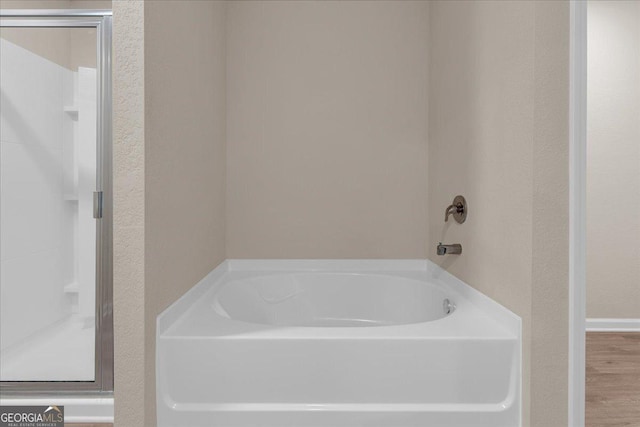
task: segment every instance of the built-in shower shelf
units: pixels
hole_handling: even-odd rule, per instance
[[[65,293],[70,294],[75,294],[79,293],[79,287],[78,283],[74,281],[66,285],[65,284],[64,291]]]
[[[70,116],[73,120],[77,120],[78,118],[78,111],[79,111],[77,106],[66,106],[68,107],[64,107],[63,111]]]

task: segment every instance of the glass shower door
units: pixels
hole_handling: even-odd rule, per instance
[[[61,21],[33,20],[3,20],[0,30],[0,380],[3,384],[64,382],[86,383],[102,390],[102,355],[104,351],[105,313],[104,297],[107,243],[103,213],[104,155],[103,66],[100,48],[101,30],[95,18],[89,25]]]

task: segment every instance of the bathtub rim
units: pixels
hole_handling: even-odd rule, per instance
[[[402,325],[380,326],[373,328],[351,327],[338,328],[306,327],[290,327],[289,330],[303,329],[307,330],[344,329],[354,333],[358,330],[374,329],[383,332],[388,328],[408,330],[420,325],[436,324],[453,318],[465,304],[469,304],[489,317],[510,335],[519,339],[521,335],[521,318],[503,306],[457,278],[430,260],[412,259],[386,260],[366,259],[343,260],[339,259],[286,259],[227,259],[220,264],[181,297],[159,314],[156,320],[156,336],[159,338],[205,296],[211,293],[227,273],[238,272],[256,273],[261,272],[341,272],[352,272],[388,274],[413,272],[425,274],[429,279],[456,294],[456,304],[461,306],[451,314],[440,319],[427,322]],[[224,319],[231,323],[243,323],[230,319]],[[458,300],[458,296],[463,298]]]

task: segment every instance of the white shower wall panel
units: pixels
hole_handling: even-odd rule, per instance
[[[77,252],[77,281],[79,292],[79,314],[86,319],[95,316],[95,274],[96,270],[95,257],[96,242],[95,237],[96,224],[93,215],[93,193],[96,188],[96,170],[97,146],[95,142],[97,137],[96,84],[96,69],[81,67],[77,71],[76,103],[78,110],[78,120],[76,124],[76,138],[78,142],[76,153],[77,187],[78,202],[77,211],[77,234],[76,238]]]
[[[73,96],[73,72],[4,40],[0,39],[0,215],[0,281],[0,349],[6,349],[69,315],[71,311],[70,299],[64,294],[64,288],[73,272],[73,252],[68,250],[73,244],[73,228],[72,213],[77,207],[64,198],[63,177],[63,144],[65,138],[71,138],[71,118],[63,112],[63,107]]]

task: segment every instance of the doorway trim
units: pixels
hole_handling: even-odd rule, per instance
[[[569,170],[570,204],[569,305],[569,338],[568,407],[569,411],[568,418],[570,427],[585,427],[585,368],[586,350],[585,346],[586,316],[586,135],[587,113],[587,0],[570,0],[570,161]]]

